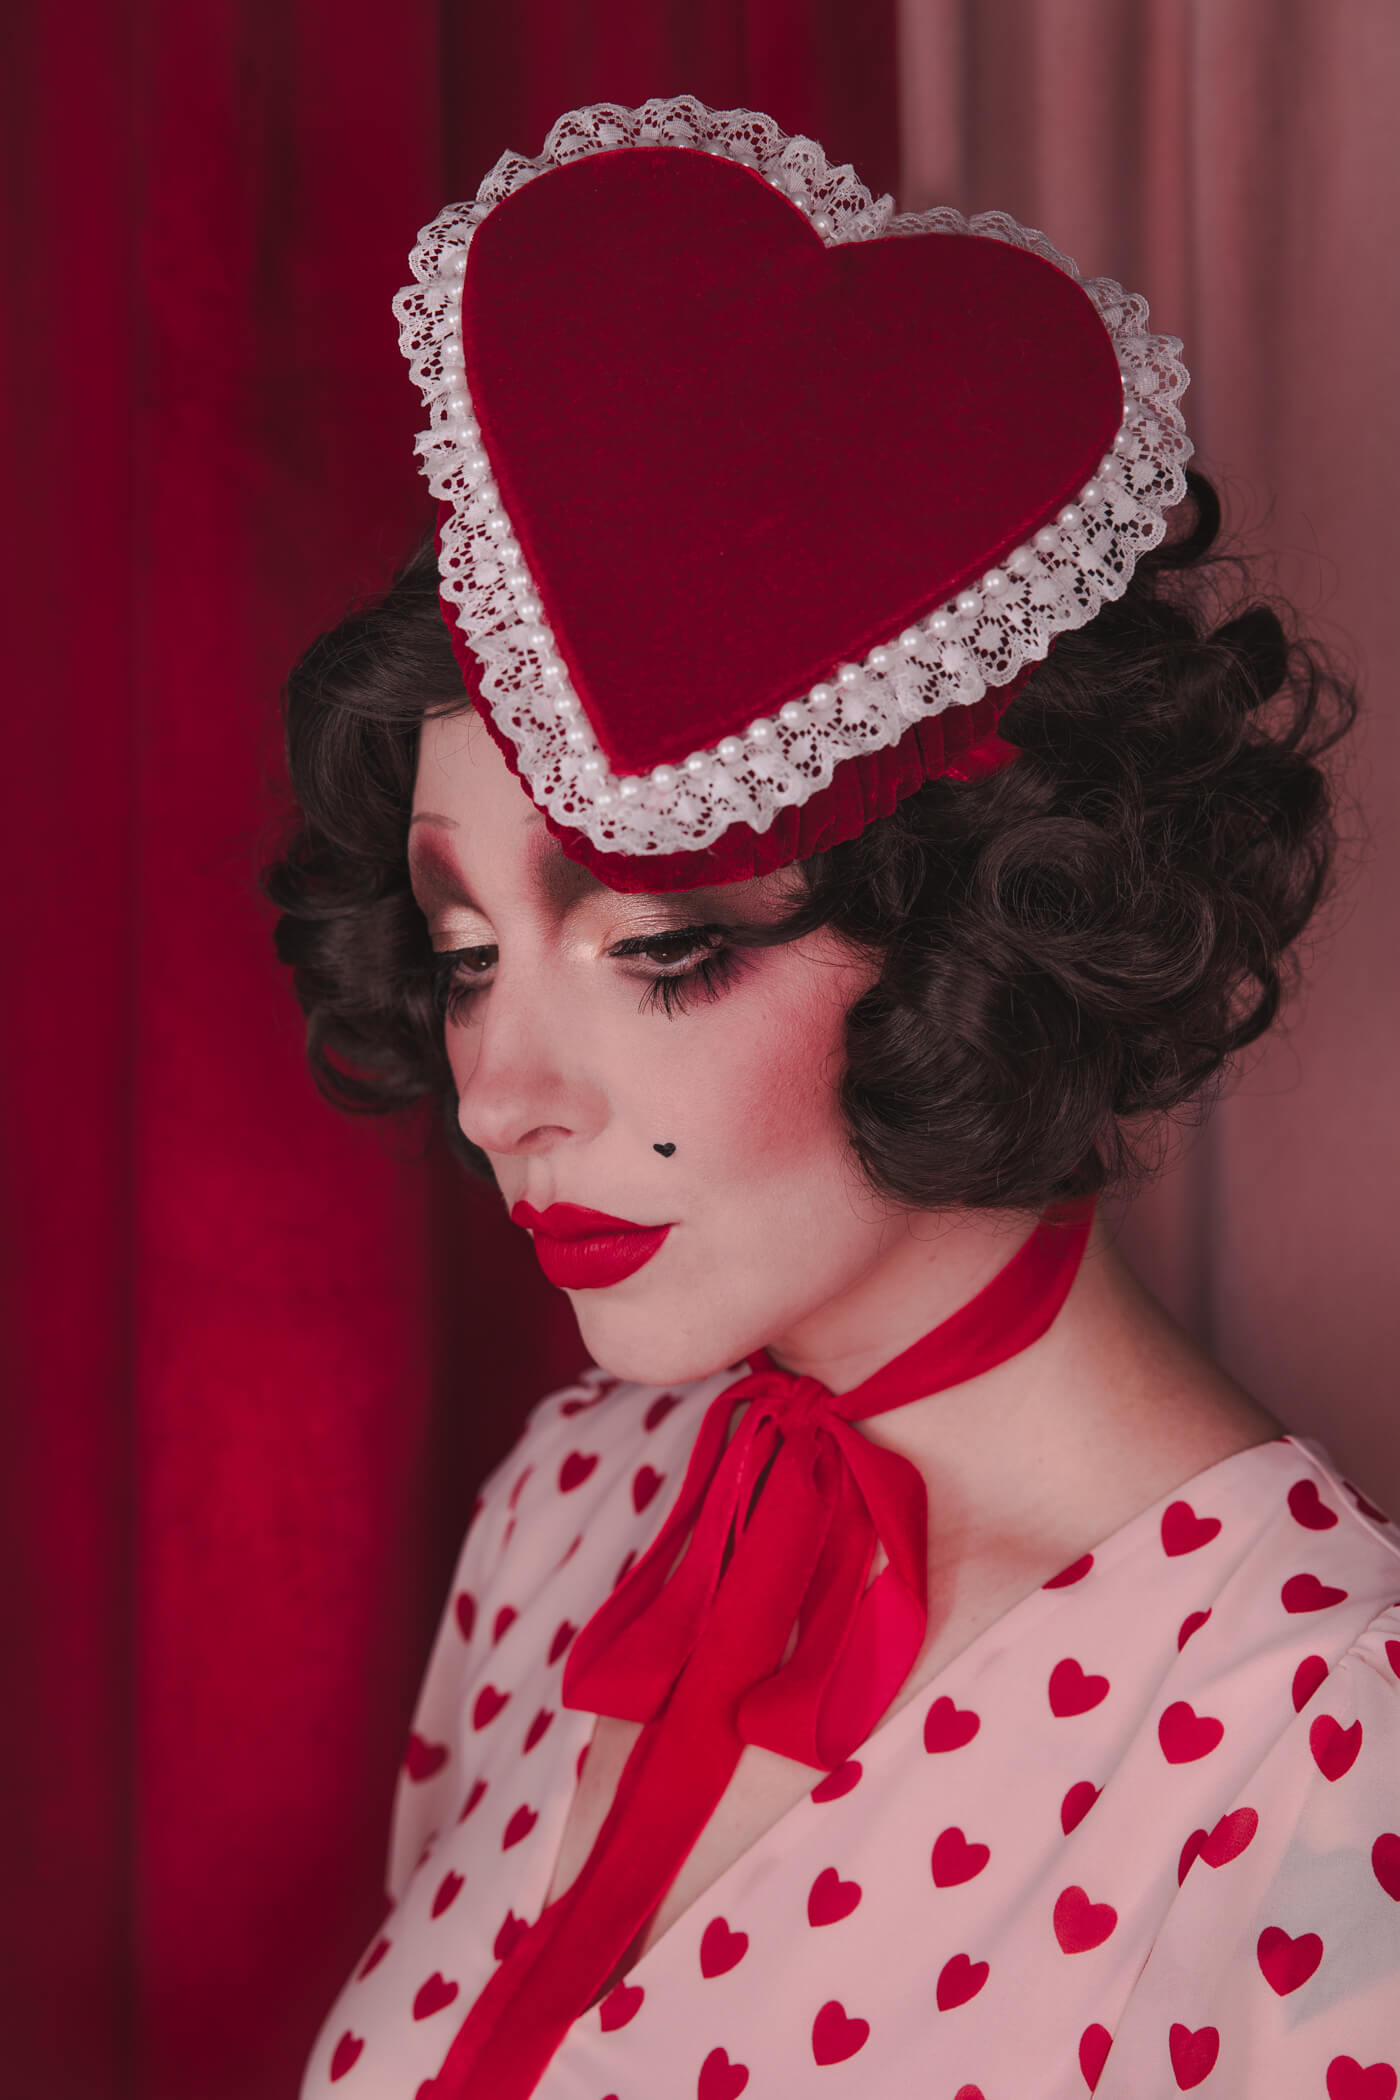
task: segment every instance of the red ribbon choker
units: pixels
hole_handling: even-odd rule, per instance
[[[591,2004],[658,1907],[726,1789],[746,1742],[828,1771],[842,1764],[879,1724],[923,1649],[927,1631],[927,1493],[912,1462],[867,1440],[853,1424],[982,1375],[1038,1340],[1053,1323],[1076,1276],[1094,1213],[1093,1198],[1051,1206],[1023,1246],[975,1297],[856,1388],[835,1396],[819,1380],[787,1374],[762,1349],[748,1359],[751,1370],[710,1402],[678,1497],[655,1541],[574,1640],[563,1677],[563,1705],[643,1723],[592,1851],[576,1879],[514,1944],[467,2015],[436,2078],[419,2087],[419,2100],[527,2100],[574,2020]],[[869,1581],[877,1544],[888,1564]]]

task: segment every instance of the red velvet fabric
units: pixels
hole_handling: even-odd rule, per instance
[[[792,0],[716,0],[682,11],[648,0],[519,0],[491,9],[345,0],[76,0],[62,8],[21,0],[2,10],[7,290],[0,322],[8,585],[0,835],[6,856],[0,1531],[3,1656],[0,2091],[50,2100],[293,2100],[314,2031],[379,1916],[389,1807],[413,1699],[480,1477],[512,1441],[522,1411],[581,1361],[573,1318],[491,1196],[422,1151],[422,1135],[338,1118],[305,1074],[301,1022],[253,884],[281,766],[275,694],[292,656],[358,592],[375,589],[430,521],[411,448],[420,419],[388,310],[416,230],[509,147],[535,153],[555,116],[577,103],[681,93],[764,108],[894,185],[893,8]]]

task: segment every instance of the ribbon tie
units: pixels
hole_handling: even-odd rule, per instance
[[[835,1396],[819,1380],[784,1372],[763,1349],[705,1411],[678,1498],[653,1544],[575,1638],[563,1676],[563,1704],[643,1724],[591,1853],[573,1882],[514,1943],[467,2015],[436,2078],[421,2085],[415,2100],[528,2100],[568,2029],[622,1966],[723,1795],[746,1743],[828,1770],[842,1763],[880,1721],[918,1657],[927,1633],[927,1493],[914,1464],[863,1437],[854,1423],[971,1379],[1016,1355],[1050,1328],[1073,1282],[1093,1218],[1092,1198],[1051,1206],[1024,1245],[980,1293],[858,1387]],[[887,1564],[869,1581],[877,1546]]]

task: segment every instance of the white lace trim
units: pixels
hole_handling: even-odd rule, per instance
[[[832,168],[814,140],[787,135],[766,115],[746,110],[716,111],[684,97],[652,100],[635,110],[604,103],[566,113],[553,127],[537,160],[505,153],[471,202],[448,205],[422,233],[410,260],[416,281],[393,300],[402,345],[431,421],[415,443],[431,492],[451,507],[441,537],[442,588],[481,667],[481,686],[497,724],[512,740],[532,796],[558,823],[582,831],[599,850],[634,855],[700,850],[738,821],[763,834],[782,807],[806,802],[847,758],[893,744],[916,721],[974,701],[1044,655],[1057,632],[1079,627],[1124,590],[1139,556],[1163,539],[1166,511],[1185,494],[1184,465],[1193,450],[1177,403],[1188,381],[1177,338],[1149,334],[1147,302],[1110,279],[1087,279],[1041,235],[999,212],[965,217],[950,208],[896,215],[889,195],[874,200],[849,165]],[[1084,286],[1113,339],[1124,381],[1122,428],[1093,478],[1047,527],[948,605],[739,733],[641,777],[613,777],[558,653],[487,463],[466,384],[459,328],[461,288],[472,234],[495,205],[546,170],[619,145],[707,150],[754,167],[799,205],[827,246],[886,235],[968,233],[1004,241],[1045,258]]]

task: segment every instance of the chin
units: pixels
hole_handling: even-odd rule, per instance
[[[630,1383],[657,1387],[686,1385],[737,1365],[760,1343],[724,1331],[707,1338],[689,1336],[683,1331],[661,1332],[653,1322],[628,1317],[623,1309],[587,1304],[588,1294],[571,1294],[581,1337],[592,1360],[610,1375]]]

